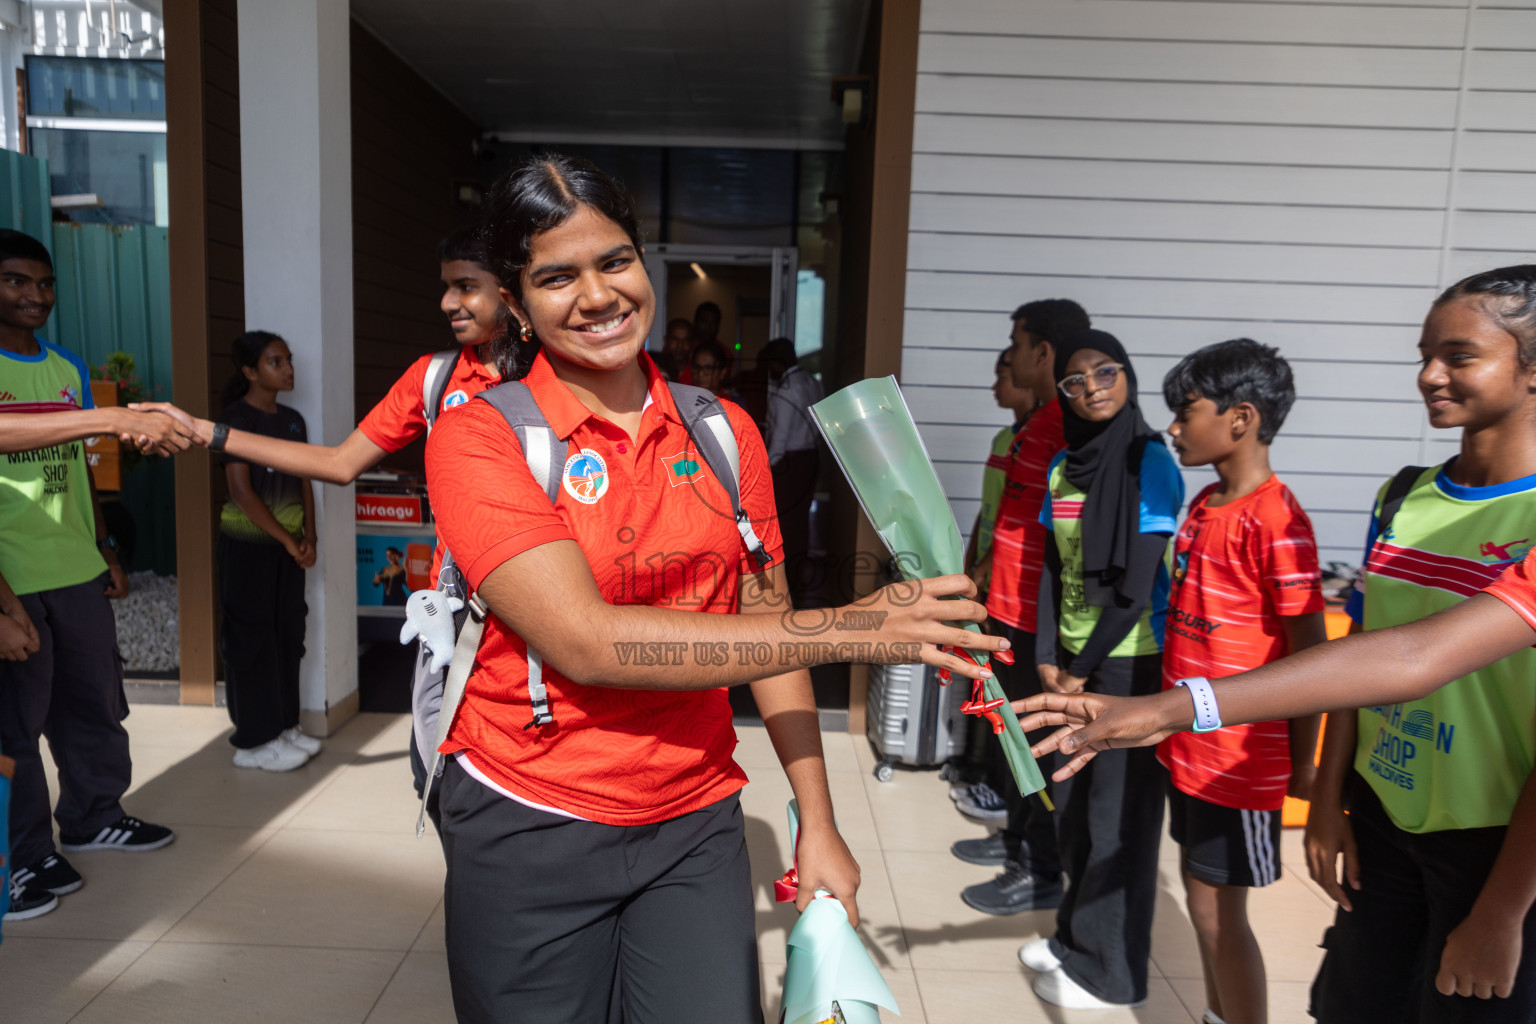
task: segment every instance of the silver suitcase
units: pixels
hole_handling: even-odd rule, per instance
[[[883,782],[893,778],[895,764],[917,767],[937,767],[962,754],[966,744],[967,722],[959,708],[971,692],[970,681],[960,676],[948,686],[941,686],[937,679],[938,669],[924,664],[870,665],[866,711],[866,732],[878,760],[874,775]]]

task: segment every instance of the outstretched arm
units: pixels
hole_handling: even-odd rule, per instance
[[[601,596],[583,550],[572,540],[556,540],[523,551],[488,572],[477,592],[494,614],[569,679],[582,684],[636,689],[691,690],[736,685],[826,663],[853,661],[897,663],[921,661],[973,678],[992,674],[969,661],[938,650],[936,645],[994,652],[1006,649],[1006,641],[945,625],[949,621],[983,621],[986,608],[974,601],[975,585],[962,575],[890,585],[852,606],[794,612],[783,600],[756,614],[720,615],[641,605],[611,605]]]
[[[1413,623],[1355,635],[1312,648],[1250,672],[1212,682],[1223,723],[1229,725],[1291,718],[1350,707],[1397,703],[1420,699],[1447,683],[1536,643],[1536,630],[1500,599],[1481,593],[1456,606]],[[1185,688],[1174,688],[1153,696],[1128,698],[1047,693],[1014,703],[1026,731],[1052,725],[1066,726],[1034,747],[1035,756],[1058,749],[1070,759],[1054,776],[1059,781],[1075,773],[1101,749],[1151,745],[1194,724],[1193,700]]]
[[[355,430],[338,446],[325,446],[285,440],[239,430],[230,430],[223,450],[230,455],[258,465],[270,467],[294,476],[305,477],[339,485],[351,483],[363,472],[373,466],[388,453],[359,430]],[[211,421],[191,417],[165,403],[138,403],[131,408],[180,415],[195,433],[199,444],[206,445],[211,438],[214,425]]]
[[[0,454],[27,451],[101,435],[117,436],[123,443],[133,444],[146,453],[169,456],[198,444],[196,431],[188,422],[164,415],[118,407],[104,407],[37,414],[29,413],[0,413]]]

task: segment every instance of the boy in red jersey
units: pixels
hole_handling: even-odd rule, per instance
[[[1267,452],[1295,397],[1290,369],[1276,349],[1239,338],[1202,348],[1177,363],[1164,380],[1164,397],[1177,416],[1168,430],[1183,466],[1212,465],[1220,479],[1197,495],[1177,536],[1164,651],[1164,688],[1190,677],[1219,678],[1255,668],[1325,640],[1317,551],[1310,521],[1287,487],[1271,471]],[[1246,918],[1247,889],[1279,880],[1280,811],[1287,792],[1305,798],[1311,780],[1317,718],[1257,723],[1205,734],[1179,733],[1161,743],[1157,756],[1170,772],[1170,831],[1182,849],[1182,871],[1204,969],[1209,1022],[1260,1024],[1266,1019],[1265,971],[1260,951]]]
[[[1045,400],[1010,444],[1003,491],[997,506],[991,550],[973,571],[973,579],[990,574],[986,603],[989,616],[988,632],[1007,637],[1017,650],[1033,650],[1037,595],[1048,533],[1039,521],[1050,461],[1065,445],[1054,373],[1054,343],[1089,326],[1089,316],[1079,304],[1065,298],[1030,301],[1013,312],[1008,367],[1014,387],[1028,389]],[[1063,892],[1054,821],[1041,800],[1022,797],[1013,781],[999,741],[988,736],[990,758],[987,780],[952,794],[961,813],[983,820],[1005,818],[1003,829],[985,838],[962,840],[952,845],[952,853],[963,862],[1004,868],[994,879],[966,887],[961,899],[975,910],[999,916],[1058,907]],[[1038,692],[1041,683],[1032,664],[995,668],[1005,693],[1013,699]]]

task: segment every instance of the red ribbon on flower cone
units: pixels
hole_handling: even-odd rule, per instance
[[[986,700],[983,680],[978,679],[973,681],[971,699],[961,705],[960,711],[964,714],[983,717],[991,724],[994,734],[1001,734],[1006,726],[1003,719],[996,709],[1007,701],[1003,699]],[[979,667],[979,663],[969,651],[963,648],[955,647],[947,649],[953,654]],[[993,656],[1001,663],[1011,665],[1014,661],[1014,656],[1011,651],[998,651]],[[951,670],[941,669],[937,676],[941,685],[948,685],[952,680]]]
[[[793,902],[797,899],[799,882],[797,866],[793,866],[779,879],[774,882],[775,901],[779,903]]]

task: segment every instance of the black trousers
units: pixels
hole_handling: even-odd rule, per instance
[[[621,827],[577,820],[528,807],[496,792],[469,776],[454,758],[448,762],[441,784],[441,832],[447,865],[445,901],[447,951],[456,1013],[459,1024],[736,1024],[761,1024],[757,945],[743,813],[736,795],[698,811],[655,825]]]
[[[217,545],[221,607],[220,652],[224,662],[228,711],[235,728],[230,742],[237,748],[248,749],[265,744],[299,722],[299,679],[305,636],[304,572],[279,544],[239,541],[221,533]]]
[[[112,608],[104,593],[107,575],[87,583],[20,596],[22,603],[40,634],[41,650],[21,662],[0,661],[0,750],[16,760],[8,822],[13,866],[29,866],[55,852],[49,798],[38,738],[46,735],[58,772],[61,793],[53,815],[64,832],[90,835],[124,816],[120,799],[132,780],[128,735],[122,724],[128,713]]]
[[[988,783],[1004,797],[1008,813],[1006,825],[1001,831],[1009,859],[1020,863],[1038,877],[1054,881],[1060,878],[1062,870],[1054,817],[1038,795],[1025,796],[1021,794],[1007,762],[1000,739],[988,729]],[[1021,700],[1042,691],[1033,655],[1035,635],[994,620],[987,625],[988,633],[1007,638],[1017,655],[1015,665],[1005,665],[994,659],[991,664],[1005,695],[1011,700]],[[1050,787],[1049,776],[1055,769],[1055,756],[1049,756],[1037,762]],[[1032,745],[1047,737],[1054,729],[1046,728],[1025,735]]]
[[[1323,1024],[1375,1024],[1380,1021],[1420,1024],[1525,1024],[1536,1021],[1536,914],[1526,915],[1521,959],[1512,996],[1506,999],[1442,996],[1433,985],[1448,934],[1466,918],[1487,880],[1508,829],[1496,827],[1413,834],[1394,825],[1370,785],[1353,773],[1350,783],[1350,821],[1358,849],[1362,889],[1350,893],[1354,911],[1339,910],[1322,943],[1327,951],[1312,989],[1311,1015]]]
[[[1156,760],[1154,747],[1102,751],[1068,782],[1056,784],[1059,847],[1069,883],[1057,916],[1057,932],[1051,943],[1069,977],[1099,998],[1116,1003],[1138,1002],[1147,998],[1147,981],[1167,772]],[[1117,696],[1152,694],[1161,690],[1161,654],[1129,658],[1108,658],[1087,679],[1087,691]]]

